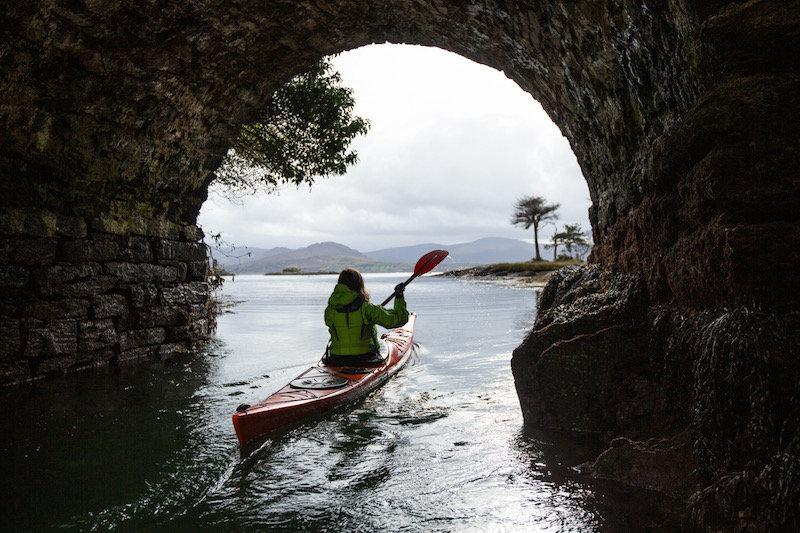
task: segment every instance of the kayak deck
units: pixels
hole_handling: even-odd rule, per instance
[[[380,386],[404,366],[411,353],[415,316],[411,314],[407,323],[402,327],[390,330],[382,335],[381,352],[384,357],[384,364],[374,367],[349,367],[329,366],[319,362],[302,373],[285,386],[259,403],[241,410],[233,415],[233,423],[240,445],[244,445],[270,433],[302,421],[307,418],[323,414],[335,408],[352,402]]]

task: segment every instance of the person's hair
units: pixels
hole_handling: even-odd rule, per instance
[[[338,283],[343,284],[352,290],[359,293],[365,301],[369,301],[370,295],[365,287],[364,280],[360,272],[352,268],[347,268],[342,270],[338,279]]]

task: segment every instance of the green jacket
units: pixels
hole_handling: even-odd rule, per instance
[[[330,353],[336,355],[358,355],[378,351],[378,341],[376,324],[388,328],[394,328],[404,325],[408,320],[409,313],[406,308],[405,300],[401,298],[394,299],[394,308],[390,310],[363,300],[359,293],[350,289],[345,284],[337,284],[329,299],[324,314],[325,322],[329,329],[331,336],[331,344]]]

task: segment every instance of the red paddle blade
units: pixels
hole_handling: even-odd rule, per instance
[[[404,287],[406,286],[417,277],[431,271],[449,255],[449,252],[442,250],[435,250],[426,254],[419,259],[415,267],[414,274],[406,281],[401,285]],[[389,303],[395,296],[393,292],[381,305],[384,306]]]
[[[416,277],[422,275],[431,271],[449,255],[449,252],[442,250],[434,250],[421,257],[416,264],[414,271],[414,276]]]

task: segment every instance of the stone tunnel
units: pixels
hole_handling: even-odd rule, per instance
[[[735,471],[759,474],[741,479],[775,509],[762,520],[786,520],[788,504],[766,489],[788,454],[798,472],[798,302],[800,238],[800,2],[777,0],[617,0],[612,2],[495,0],[358,0],[129,2],[7,0],[2,15],[0,114],[0,381],[12,383],[129,360],[161,358],[193,347],[210,328],[205,250],[196,220],[213,174],[242,124],[283,82],[323,56],[380,41],[440,47],[502,71],[539,102],[568,139],[589,185],[594,246],[589,265],[557,274],[542,295],[537,322],[511,361],[526,425],[618,437],[613,448],[587,468],[595,475],[692,498],[699,521],[736,521],[747,514],[723,515],[707,495]],[[619,464],[638,460],[653,475],[635,476]],[[737,501],[735,509],[751,509],[758,503]],[[675,457],[686,459],[676,474]]]

